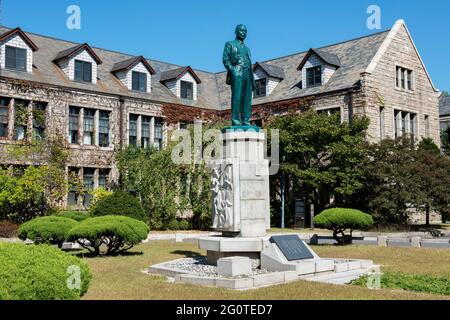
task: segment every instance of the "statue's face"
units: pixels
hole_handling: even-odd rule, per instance
[[[246,38],[247,34],[247,28],[245,26],[241,25],[236,28],[236,36],[239,40],[243,41]]]

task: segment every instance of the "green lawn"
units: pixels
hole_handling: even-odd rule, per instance
[[[218,288],[212,288],[181,284],[168,283],[163,276],[146,275],[140,272],[153,264],[190,255],[205,254],[192,243],[177,243],[166,241],[154,241],[134,247],[128,255],[115,257],[85,258],[93,272],[93,279],[89,290],[83,299],[211,299],[215,300],[230,299],[450,299],[450,297],[427,294],[420,294],[398,290],[370,290],[364,287],[352,286],[339,286],[302,281],[298,281],[288,284],[246,291],[235,291]],[[420,249],[382,248],[374,246],[351,246],[347,247],[325,246],[314,246],[315,251],[322,257],[339,257],[372,259],[376,263],[382,265],[382,270],[407,272],[411,273],[450,276],[450,250],[442,249]]]

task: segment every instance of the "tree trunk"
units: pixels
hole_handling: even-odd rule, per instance
[[[426,226],[429,226],[430,224],[430,209],[429,205],[426,205]]]

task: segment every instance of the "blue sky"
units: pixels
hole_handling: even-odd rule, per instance
[[[233,30],[236,24],[243,23],[248,26],[249,32],[247,42],[251,49],[254,60],[262,61],[305,50],[311,47],[318,47],[373,33],[380,30],[369,30],[366,25],[368,5],[375,4],[381,8],[381,31],[390,28],[396,20],[401,18],[405,20],[436,87],[441,90],[450,90],[450,0],[411,1],[397,0],[344,0],[340,1],[330,0],[305,1],[301,0],[228,0],[224,1],[212,0],[131,0],[125,1],[107,0],[0,0],[1,6],[0,24],[11,27],[20,27],[27,31],[78,42],[87,42],[94,46],[146,57],[182,65],[190,65],[196,68],[209,71],[222,71],[221,55],[225,41],[234,38]],[[74,4],[81,8],[81,30],[66,29],[67,7]]]

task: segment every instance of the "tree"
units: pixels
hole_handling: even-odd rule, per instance
[[[165,149],[159,150],[152,148],[141,149],[132,147],[122,151],[117,155],[118,166],[121,178],[119,188],[137,195],[149,217],[150,226],[154,229],[163,229],[172,228],[177,222],[177,217],[186,213],[192,213],[192,227],[199,229],[209,228],[211,222],[210,209],[211,211],[210,172],[204,161],[194,161],[184,164],[178,164],[173,161],[172,156],[176,143],[170,143]],[[192,156],[192,150],[188,150],[189,156]],[[204,126],[204,129],[209,129],[209,126]]]
[[[44,170],[33,166],[25,168],[18,168],[10,167],[7,169],[0,168],[0,220],[4,219],[20,223],[31,219],[38,215],[42,214],[48,210],[48,204],[44,196],[45,186],[42,182],[46,180]]]
[[[420,150],[424,150],[430,152],[434,154],[440,154],[441,152],[441,151],[438,146],[434,143],[433,139],[429,138],[423,138],[418,145],[418,147]]]
[[[445,212],[450,202],[448,191],[450,187],[450,159],[426,148],[415,149],[409,137],[404,137],[396,140],[386,139],[377,144],[371,145],[368,150],[368,155],[362,165],[365,170],[364,186],[354,202],[358,207],[372,214],[377,224],[387,225],[391,224],[398,225],[403,225],[408,223],[410,211],[423,211],[426,215],[427,224],[429,224],[430,211]]]
[[[45,213],[60,205],[67,192],[68,187],[66,177],[66,168],[68,156],[68,150],[65,138],[61,135],[51,135],[42,140],[35,140],[15,145],[9,146],[7,150],[8,155],[12,162],[23,163],[29,163],[33,164],[29,166],[11,166],[8,168],[0,171],[0,212],[9,219],[19,222],[23,222]]]
[[[366,230],[373,226],[373,220],[370,215],[361,211],[353,209],[341,208],[331,208],[323,211],[314,218],[314,224],[318,227],[333,231],[333,237],[339,245],[352,244],[352,232],[357,229],[360,230]],[[349,230],[349,235],[345,234],[346,230]]]
[[[418,150],[416,157],[416,161],[413,166],[412,169],[418,177],[417,181],[418,185],[412,201],[418,210],[425,212],[426,218],[426,225],[430,225],[430,212],[433,211],[439,212],[444,215],[448,214],[450,203],[450,159],[442,155],[424,150]]]
[[[449,127],[446,129],[441,131],[441,140],[442,150],[445,155],[450,156],[450,127]]]
[[[276,196],[275,192],[279,192],[281,176],[284,172],[286,179],[287,193],[289,201],[293,202],[294,196],[304,198],[312,202],[323,206],[328,204],[330,195],[335,196],[335,203],[345,206],[348,202],[348,198],[362,187],[362,181],[363,170],[359,165],[365,155],[365,135],[369,122],[367,118],[355,117],[349,122],[342,123],[338,114],[329,116],[325,113],[318,113],[312,109],[302,114],[294,113],[272,118],[269,123],[269,129],[280,129],[280,155],[283,159],[279,173],[275,176],[271,176],[271,193]]]

